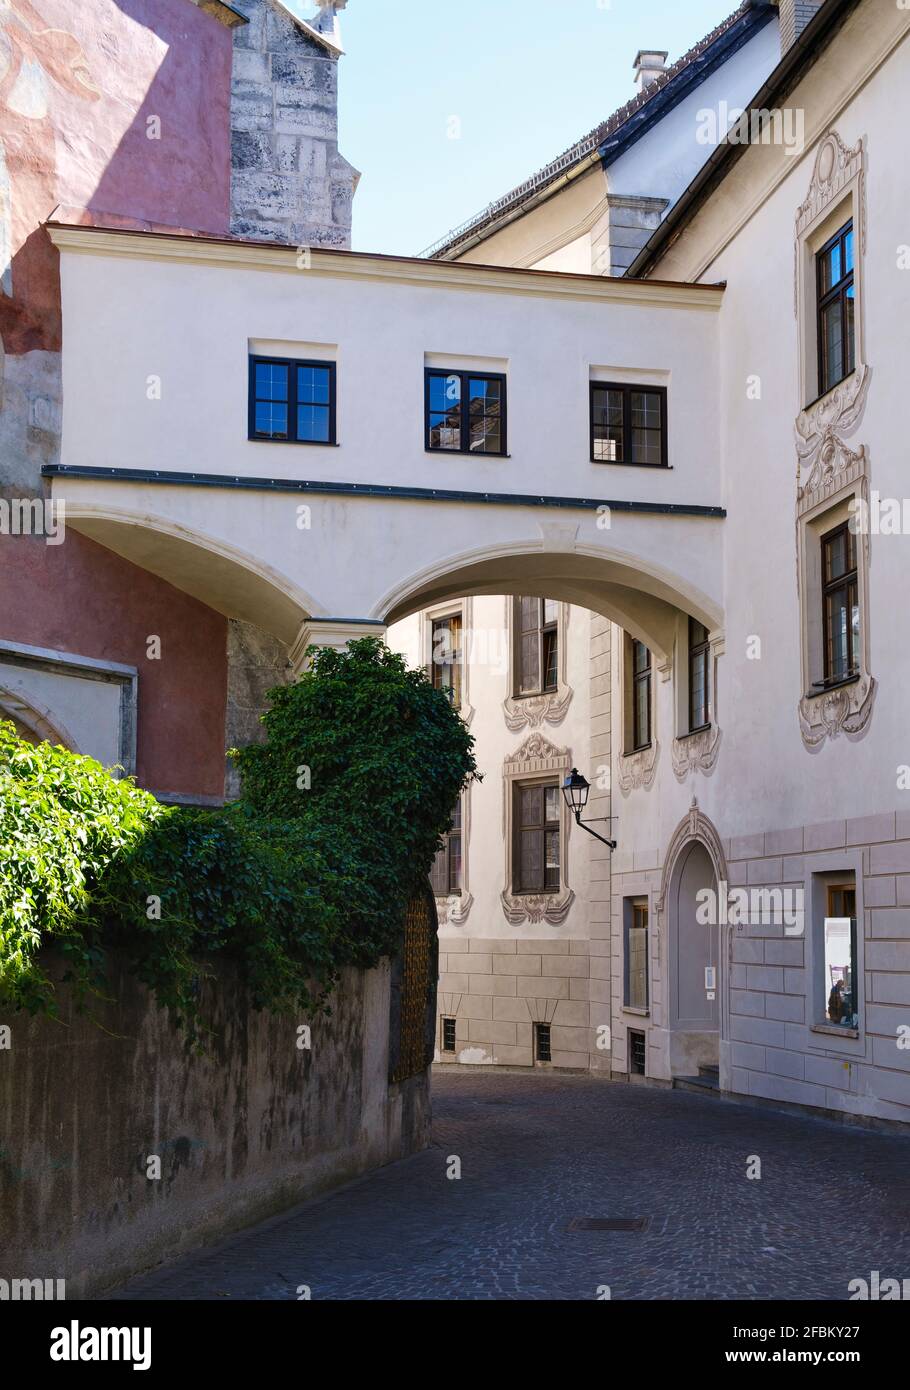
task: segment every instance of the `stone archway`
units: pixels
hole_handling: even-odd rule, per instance
[[[721,922],[725,914],[716,910],[727,883],[726,861],[720,836],[710,819],[701,812],[694,798],[690,812],[675,830],[667,850],[656,907],[662,959],[666,962],[666,1017],[670,1076],[696,1075],[700,1066],[719,1067],[722,1085],[727,1065],[726,1049],[729,1038],[729,987],[731,946],[728,927]],[[714,911],[710,906],[711,901],[699,896],[706,890],[713,894]]]

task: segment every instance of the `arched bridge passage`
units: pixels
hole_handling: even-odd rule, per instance
[[[647,643],[661,661],[670,659],[677,613],[689,613],[712,631],[722,628],[722,508],[590,499],[439,492],[435,490],[320,484],[127,469],[48,467],[55,500],[65,500],[67,523],[228,615],[258,624],[293,647],[329,636],[345,641],[363,626],[379,629],[431,604],[471,594],[539,594],[598,611]]]

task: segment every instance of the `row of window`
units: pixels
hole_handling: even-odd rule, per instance
[[[514,697],[521,698],[555,691],[558,686],[558,661],[559,651],[558,620],[559,606],[557,601],[532,597],[519,597],[514,600],[513,621],[516,634]],[[458,612],[434,618],[431,630],[431,654],[429,674],[434,688],[444,692],[455,708],[460,708],[462,699],[464,655],[462,614]]]
[[[250,358],[249,407],[249,439],[263,441],[332,445],[336,443],[337,364],[331,362],[256,356]],[[430,368],[425,371],[425,447],[428,452],[507,455],[507,395],[505,375]],[[592,462],[668,467],[667,414],[667,389],[595,382],[590,384],[590,455]]]
[[[530,783],[518,783],[513,787],[514,833],[512,860],[512,892],[516,894],[558,894],[561,888],[561,786],[556,780]],[[462,804],[459,798],[448,830],[431,869],[431,885],[437,897],[458,896],[462,890]]]
[[[548,1063],[552,1062],[551,1027],[550,1023],[533,1023],[533,1055],[535,1062]],[[448,1016],[441,1016],[441,1052],[454,1054],[456,1050],[456,1018]]]

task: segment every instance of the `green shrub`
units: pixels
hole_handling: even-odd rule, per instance
[[[321,1007],[344,964],[370,966],[397,947],[406,902],[429,868],[459,791],[475,768],[470,736],[444,697],[375,639],[363,639],[342,653],[324,649],[298,684],[272,691],[273,707],[264,720],[269,741],[234,753],[242,774],[242,798],[219,812],[163,806],[128,779],[116,780],[94,761],[45,744],[34,746],[18,738],[11,723],[0,725],[0,996],[14,1007],[54,1014],[54,989],[39,961],[40,947],[53,941],[62,951],[80,998],[103,989],[106,952],[114,944],[123,950],[134,972],[182,1019],[194,1026],[198,976],[219,953],[237,960],[257,1008]]]

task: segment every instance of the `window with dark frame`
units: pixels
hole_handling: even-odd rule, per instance
[[[824,657],[824,680],[817,684],[824,688],[855,677],[859,670],[860,624],[856,546],[856,539],[847,522],[821,537]]]
[[[534,1061],[548,1063],[552,1062],[551,1037],[551,1025],[547,1023],[534,1023]]]
[[[645,644],[633,638],[631,645],[632,649],[632,752],[638,751],[649,747],[652,739],[651,722],[652,672],[651,652]]]
[[[428,451],[506,455],[506,380],[505,375],[436,369],[425,369],[425,446]]]
[[[648,903],[646,899],[629,901],[625,918],[626,932],[625,1007],[648,1010]]]
[[[462,693],[463,659],[463,622],[461,612],[433,620],[431,634],[431,660],[430,671],[433,688],[444,692],[454,708],[460,708]]]
[[[626,464],[645,467],[668,467],[667,406],[667,388],[591,382],[590,391],[590,456],[592,462]]]
[[[854,233],[852,219],[834,235],[816,254],[818,360],[818,393],[821,397],[854,371],[855,365],[855,296],[854,273]]]
[[[331,445],[336,443],[336,363],[252,356],[249,360],[249,411],[248,434],[250,440]]]
[[[695,732],[708,726],[710,706],[710,651],[708,630],[700,623],[690,617],[688,625],[688,698],[689,732]]]
[[[516,698],[555,691],[558,687],[558,601],[533,597],[520,597],[515,599],[515,619],[517,634],[517,681]]]
[[[825,1006],[825,1023],[856,1030],[859,1025],[859,998],[858,994],[856,891],[855,880],[841,883],[829,884],[827,891],[827,912],[824,924],[823,983]]]
[[[442,1017],[442,1051],[448,1053],[454,1053],[456,1050],[456,1022],[455,1018],[447,1017]]]
[[[560,789],[557,783],[547,784],[518,784],[514,787],[515,823],[514,866],[514,892],[519,893],[558,893],[560,888]]]
[[[443,838],[443,845],[437,852],[431,870],[430,879],[433,892],[436,897],[460,896],[462,889],[462,805],[460,796],[455,806],[450,826]]]

